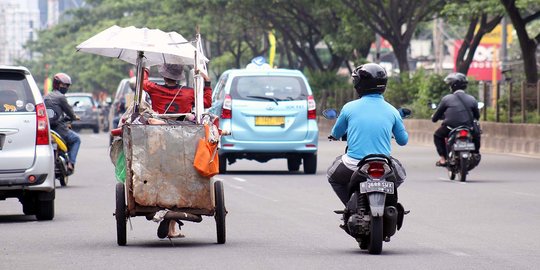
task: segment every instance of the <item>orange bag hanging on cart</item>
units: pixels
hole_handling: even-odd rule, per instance
[[[196,151],[193,164],[195,169],[201,176],[206,177],[211,177],[219,173],[219,158],[217,154],[218,146],[218,142],[209,142],[209,137],[210,127],[206,124],[204,125],[205,133],[205,138],[199,139],[198,145]]]

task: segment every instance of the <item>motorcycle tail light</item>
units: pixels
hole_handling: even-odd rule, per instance
[[[367,174],[373,178],[377,178],[376,179],[380,178],[384,175],[385,171],[384,164],[381,162],[370,162],[367,170]]]
[[[463,130],[459,130],[458,137],[458,138],[467,137],[468,137],[469,133],[469,131],[465,129],[461,129]]]

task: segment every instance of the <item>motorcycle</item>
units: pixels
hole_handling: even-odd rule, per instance
[[[372,154],[363,158],[358,165],[358,169],[352,175],[349,185],[350,198],[346,205],[344,210],[339,210],[333,211],[337,214],[341,214],[344,224],[340,226],[344,231],[354,238],[359,244],[360,249],[365,250],[367,249],[370,254],[380,254],[382,251],[383,242],[389,242],[391,237],[402,227],[404,215],[408,214],[411,211],[405,211],[404,207],[397,201],[397,169],[392,158],[382,154]],[[337,118],[337,112],[333,109],[323,110],[323,116],[328,119]],[[408,117],[412,112],[407,109],[402,109],[402,117]],[[339,140],[330,136],[328,137],[332,140]],[[340,140],[346,140],[346,136],[343,136]]]
[[[447,164],[443,167],[447,168],[449,179],[454,181],[457,177],[461,182],[465,182],[469,171],[476,167],[480,161],[480,154],[473,153],[476,149],[473,139],[473,131],[471,127],[465,126],[459,126],[452,129],[445,140],[446,144],[447,156],[446,155]],[[484,107],[484,103],[479,101],[478,106],[479,110]],[[437,104],[431,103],[431,107],[434,111],[437,107]]]
[[[58,179],[62,187],[68,185],[69,176],[74,172],[68,168],[69,159],[68,152],[68,146],[65,140],[58,133],[51,129],[50,128],[51,138],[52,138],[51,143],[53,147],[55,159],[55,179]],[[50,120],[52,118],[55,116],[55,112],[51,109],[47,109],[47,112]]]
[[[451,130],[447,139],[446,138],[447,156],[447,164],[446,166],[450,180],[455,180],[457,175],[461,182],[465,182],[468,172],[478,165],[479,161],[480,161],[479,154],[471,153],[476,149],[472,139],[472,129],[466,126],[460,126]]]

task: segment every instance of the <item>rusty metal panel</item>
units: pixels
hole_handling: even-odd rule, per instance
[[[191,208],[213,210],[213,204],[210,189],[212,180],[199,175],[193,167],[193,160],[199,138],[204,138],[204,126],[191,124],[189,125],[129,125],[129,132],[124,132],[124,141],[128,140],[126,152],[126,157],[129,161],[130,171],[127,181],[132,182],[128,186],[137,205],[142,206],[155,206],[169,209],[178,208]]]

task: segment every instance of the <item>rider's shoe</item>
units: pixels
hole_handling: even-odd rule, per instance
[[[161,221],[158,227],[157,234],[158,238],[162,239],[168,236],[169,228],[169,226],[170,220],[165,220],[165,219]]]

